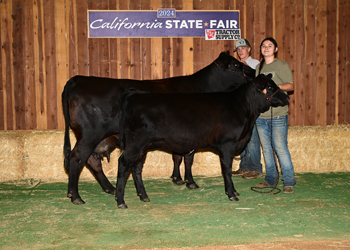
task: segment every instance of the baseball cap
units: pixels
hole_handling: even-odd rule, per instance
[[[247,46],[251,47],[248,41],[249,40],[244,39],[241,39],[237,40],[235,44],[235,48],[234,51],[236,51],[238,47]]]

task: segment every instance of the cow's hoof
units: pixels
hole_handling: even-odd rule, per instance
[[[233,193],[237,196],[241,196],[240,195],[238,192],[235,192]]]
[[[192,184],[187,183],[186,186],[188,189],[198,189],[199,187],[196,183],[192,183]]]
[[[144,202],[150,202],[150,200],[147,196],[146,198],[141,198],[140,196],[140,200]]]
[[[84,204],[86,203],[80,198],[78,198],[73,201],[71,202],[75,205],[79,205]]]
[[[238,201],[240,200],[236,197],[230,197],[229,200],[234,201]]]
[[[119,207],[118,208],[122,209],[126,209],[129,207],[125,204],[121,204],[117,206]]]
[[[105,193],[115,195],[116,193],[116,189],[107,189],[103,190]]]
[[[181,179],[177,179],[179,180],[172,179],[172,182],[177,185],[182,185],[186,183]]]

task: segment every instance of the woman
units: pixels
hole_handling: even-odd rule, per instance
[[[287,137],[288,131],[288,105],[281,107],[272,108],[272,120],[271,117],[271,110],[261,114],[256,121],[256,124],[263,150],[266,168],[266,172],[265,181],[257,185],[257,187],[261,188],[273,186],[277,182],[278,174],[275,164],[274,153],[273,149],[274,148],[278,157],[280,163],[283,176],[282,179],[284,183],[283,193],[289,194],[294,192],[294,187],[296,183],[294,176],[294,168],[291,160],[291,156],[288,147]],[[280,87],[280,89],[286,92],[294,90],[294,82],[292,73],[288,64],[284,61],[276,57],[278,49],[277,42],[272,38],[265,38],[261,43],[260,48],[263,59],[257,67],[256,74],[267,74],[272,73],[274,82]],[[272,136],[273,148],[271,147],[271,129],[272,131]]]

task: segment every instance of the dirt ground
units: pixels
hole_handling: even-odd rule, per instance
[[[241,245],[231,246],[216,246],[189,248],[157,248],[157,250],[213,250],[211,249],[220,250],[264,250],[268,249],[287,250],[321,250],[346,249],[350,249],[350,240],[346,241],[316,241],[306,242],[302,241],[298,242],[274,243],[256,244]],[[155,250],[153,249],[142,249],[145,250]]]

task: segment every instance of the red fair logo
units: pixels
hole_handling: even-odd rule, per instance
[[[213,39],[215,35],[215,30],[205,30],[207,38],[208,39]]]

